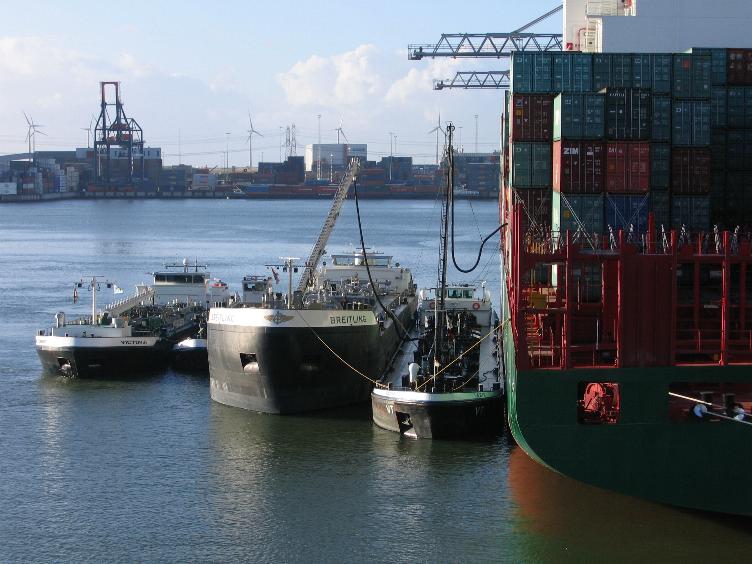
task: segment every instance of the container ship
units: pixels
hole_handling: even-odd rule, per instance
[[[677,38],[671,26],[692,37],[698,14],[669,13],[681,6],[647,2],[598,2],[613,8],[594,25],[584,10],[592,2],[565,3],[565,45],[574,52],[512,52],[510,90],[506,93],[502,140],[502,187],[500,198],[502,272],[503,366],[506,378],[508,421],[517,443],[535,460],[564,475],[614,491],[676,506],[741,515],[752,515],[752,486],[744,467],[752,452],[752,240],[748,230],[752,201],[752,49],[738,47],[627,53],[614,37],[645,37],[645,45],[660,45],[660,37]],[[737,10],[741,22],[750,20],[749,5],[729,1],[695,10]],[[744,35],[731,14],[728,30],[716,29],[715,43]],[[587,41],[618,52],[584,52]]]

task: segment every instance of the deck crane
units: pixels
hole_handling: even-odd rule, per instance
[[[329,212],[325,219],[323,226],[306,262],[297,288],[298,292],[304,292],[313,278],[313,273],[325,251],[326,245],[334,227],[342,206],[350,187],[356,179],[360,169],[360,162],[358,158],[353,158],[345,174],[343,175],[333,199]]]
[[[562,34],[529,33],[525,31],[562,10],[564,5],[560,4],[512,32],[506,33],[477,33],[443,34],[437,44],[408,44],[408,60],[420,60],[427,57],[478,58],[509,58],[513,51],[529,50],[548,51],[562,51]],[[509,88],[509,70],[501,71],[490,71],[458,72],[454,78],[434,81],[434,90],[441,90],[448,88]]]

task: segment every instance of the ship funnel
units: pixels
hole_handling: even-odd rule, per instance
[[[55,319],[56,327],[59,328],[65,326],[66,322],[66,317],[64,312],[59,312],[55,315]]]

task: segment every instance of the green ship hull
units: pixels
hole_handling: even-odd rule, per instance
[[[669,390],[677,384],[700,385],[713,382],[752,384],[752,366],[687,366],[641,369],[591,369],[518,371],[515,364],[515,345],[510,325],[506,323],[503,338],[509,427],[517,443],[533,459],[559,473],[592,485],[661,503],[702,510],[752,516],[752,479],[748,462],[752,457],[752,426],[727,421],[671,420],[669,414]],[[621,400],[619,421],[614,424],[591,425],[580,422],[578,416],[578,400],[582,383],[598,381],[619,384]]]

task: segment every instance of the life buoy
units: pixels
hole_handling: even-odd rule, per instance
[[[475,310],[479,310],[480,308],[480,303],[476,302],[474,302],[472,306],[473,309]]]

